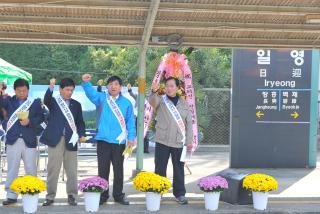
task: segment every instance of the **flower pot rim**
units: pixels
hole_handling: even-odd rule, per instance
[[[81,191],[84,193],[100,193],[101,194],[103,192],[99,192],[89,191]]]
[[[21,193],[21,195],[29,195],[34,196],[35,195],[39,195],[41,193]]]
[[[269,191],[262,191],[250,190],[253,192],[266,193],[268,193],[272,191],[273,190]]]
[[[226,189],[219,190],[215,190],[217,189],[213,190],[205,190],[199,189],[203,192],[222,192]]]
[[[204,193],[220,193],[224,191],[222,191],[201,191]]]
[[[145,193],[152,193],[156,194],[160,194],[162,193],[150,191],[145,191]]]

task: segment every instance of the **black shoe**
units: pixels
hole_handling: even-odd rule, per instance
[[[115,203],[116,202],[123,205],[128,205],[131,203],[124,197],[120,199],[115,199]]]
[[[42,206],[49,206],[54,203],[54,200],[46,199],[45,198],[44,204],[43,202]]]
[[[17,203],[17,199],[13,199],[7,198],[6,200],[1,203],[5,206]]]
[[[104,199],[100,198],[99,205],[102,205],[107,202],[107,199]]]
[[[182,205],[188,204],[188,201],[185,196],[180,196],[176,198],[177,202]]]
[[[145,150],[144,153],[149,153],[149,150]]]
[[[75,199],[72,195],[68,195],[68,204],[72,206],[76,206],[77,204],[76,200]]]

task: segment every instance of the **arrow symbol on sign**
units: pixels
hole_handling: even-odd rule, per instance
[[[295,119],[299,117],[299,113],[295,111],[295,112],[290,115]]]
[[[256,111],[256,117],[258,118],[262,118],[260,117],[264,116],[264,113],[260,111],[258,111],[257,113]]]

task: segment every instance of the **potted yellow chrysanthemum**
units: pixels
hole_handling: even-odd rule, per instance
[[[157,211],[160,209],[161,195],[165,193],[167,193],[171,186],[170,180],[166,178],[151,172],[141,172],[134,178],[133,182],[135,189],[140,190],[138,191],[146,192],[146,202],[147,210],[150,211]]]
[[[10,186],[10,189],[18,194],[22,194],[23,209],[25,213],[34,213],[38,210],[37,209],[39,194],[40,193],[46,190],[46,184],[40,179],[34,176],[28,175],[27,176],[19,177],[14,180]]]
[[[260,210],[264,210],[267,208],[268,198],[268,193],[273,190],[275,190],[278,188],[278,184],[276,180],[276,179],[269,175],[263,174],[252,174],[247,176],[246,176],[243,182],[243,187],[248,190],[252,190],[253,204],[255,209]]]

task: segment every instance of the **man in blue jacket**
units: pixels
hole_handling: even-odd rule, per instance
[[[23,161],[26,174],[36,176],[36,166],[37,152],[36,148],[37,144],[37,128],[44,119],[41,109],[41,101],[38,99],[35,100],[28,96],[29,92],[29,83],[23,79],[17,79],[14,83],[15,96],[12,97],[8,96],[4,97],[0,95],[0,109],[4,108],[8,115],[8,119],[3,122],[4,130],[6,130],[6,141],[5,139],[6,147],[8,168],[8,172],[5,187],[7,194],[7,199],[3,201],[3,205],[9,205],[17,202],[17,194],[10,190],[10,186],[13,181],[18,175],[21,158]],[[27,118],[18,118],[17,112],[26,112],[29,111],[29,114]]]
[[[73,80],[69,78],[61,79],[59,90],[60,94],[54,97],[52,97],[55,83],[54,79],[50,80],[50,85],[44,97],[44,103],[50,111],[48,120],[48,124],[39,141],[49,146],[48,147],[47,184],[47,192],[46,199],[43,204],[43,206],[50,206],[54,201],[56,194],[59,175],[62,163],[65,169],[67,178],[66,189],[68,196],[68,203],[73,206],[77,205],[76,198],[78,194],[77,185],[77,145],[78,141],[85,141],[85,125],[83,120],[81,104],[75,100],[71,98],[75,87],[75,84]]]
[[[101,113],[97,129],[96,141],[98,141],[97,145],[98,167],[98,172],[99,176],[109,181],[110,163],[112,163],[114,175],[113,186],[113,197],[116,203],[117,202],[124,205],[129,205],[129,201],[127,200],[123,192],[123,163],[124,159],[123,154],[127,143],[128,146],[133,146],[136,135],[135,126],[135,119],[131,102],[121,94],[122,81],[119,77],[115,76],[110,77],[107,82],[107,86],[108,92],[98,92],[95,90],[90,82],[91,78],[89,74],[84,74],[82,78],[83,81],[82,86],[87,96],[90,100],[93,103],[98,107],[102,105]],[[100,201],[100,205],[104,204],[109,199],[109,191],[106,191],[101,194]]]

